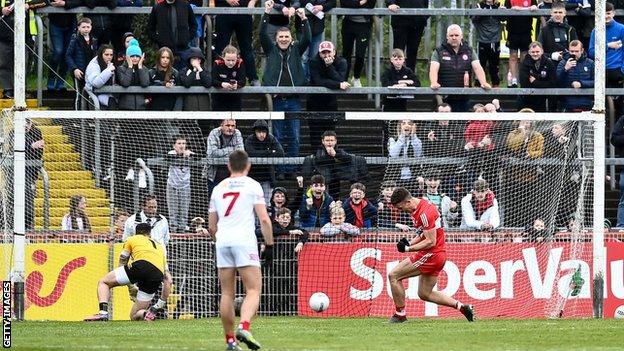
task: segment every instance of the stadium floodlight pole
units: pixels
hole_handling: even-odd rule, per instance
[[[595,318],[603,318],[603,309],[606,266],[606,258],[604,240],[604,205],[605,183],[605,118],[606,114],[605,103],[606,32],[605,21],[606,1],[596,1],[595,6],[595,69],[594,106],[591,112],[595,115],[594,132],[594,155],[595,161],[593,189],[593,292],[594,299],[593,312]]]
[[[15,0],[13,13],[14,17],[14,112],[14,203],[13,257],[13,265],[11,275],[14,292],[14,313],[17,320],[24,320],[24,292],[25,270],[25,210],[25,155],[25,123],[24,112],[26,108],[25,91],[26,87],[25,70],[25,0]]]

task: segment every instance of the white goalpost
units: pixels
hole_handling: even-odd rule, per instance
[[[602,300],[606,295],[605,286],[606,262],[604,229],[605,165],[605,43],[604,0],[596,3],[596,67],[594,95],[595,106],[592,112],[575,114],[557,113],[524,114],[512,113],[487,114],[483,113],[413,113],[345,112],[344,122],[384,121],[391,136],[402,120],[413,120],[419,128],[428,122],[447,121],[461,122],[463,127],[471,121],[497,121],[508,127],[497,136],[502,143],[515,126],[514,121],[529,120],[540,134],[550,133],[555,124],[577,134],[567,136],[576,144],[574,153],[566,154],[561,163],[509,161],[509,174],[496,169],[492,170],[501,195],[513,197],[529,188],[510,184],[506,176],[549,167],[567,177],[570,172],[578,172],[579,178],[574,191],[577,225],[560,241],[547,239],[543,246],[527,245],[519,254],[507,245],[514,242],[498,241],[496,234],[474,236],[449,232],[449,238],[456,241],[456,247],[472,251],[465,255],[459,253],[452,258],[443,288],[470,299],[500,299],[516,296],[513,306],[520,308],[519,317],[529,316],[521,311],[532,301],[520,301],[514,282],[514,272],[527,270],[526,284],[530,284],[533,298],[547,300],[540,306],[544,316],[554,316],[565,306],[576,316],[586,316],[591,311],[596,318],[602,318]],[[95,146],[100,137],[91,126],[115,122],[126,123],[130,131],[142,132],[139,121],[163,122],[160,139],[147,146],[161,152],[174,133],[167,129],[173,125],[176,133],[184,133],[198,121],[218,121],[227,117],[249,122],[258,119],[273,121],[288,119],[282,112],[173,112],[133,111],[76,111],[26,110],[25,95],[25,21],[24,0],[16,0],[15,6],[15,106],[12,111],[4,111],[5,157],[12,161],[2,166],[3,218],[12,215],[12,220],[4,220],[4,275],[13,282],[15,302],[15,319],[24,320],[27,262],[46,262],[33,252],[27,252],[25,213],[26,199],[25,120],[30,119],[37,125],[39,121],[55,134],[50,140],[64,140],[57,148],[67,155],[43,161],[56,164],[50,182],[61,181],[84,185],[85,192],[104,196],[95,200],[97,211],[105,225],[93,223],[93,227],[107,227],[115,214],[102,209],[109,205],[107,190],[98,186],[104,174],[95,180],[96,169],[105,174],[107,169],[93,159],[111,151],[105,146]],[[377,235],[350,257],[353,277],[347,287],[358,293],[342,310],[334,310],[335,315],[383,315],[389,303],[383,294],[384,282],[379,280],[388,265],[392,265],[396,256],[385,257],[387,241],[378,239],[379,234],[393,231],[377,229],[370,234]],[[321,290],[327,283],[319,280],[326,273],[336,272],[334,266],[321,266],[299,277],[299,314],[306,314],[301,301],[307,301],[307,293]],[[392,172],[390,165],[397,162],[389,159],[381,182],[402,183],[401,168],[407,166],[425,173],[423,169],[450,162],[442,157],[431,163],[426,158],[402,161]],[[585,275],[593,281],[593,295],[587,290],[569,302],[567,290],[573,271],[590,256],[591,262]],[[545,202],[541,208],[554,219],[547,225],[553,226],[558,206],[566,191],[560,182],[559,187],[545,188],[550,194],[537,201]],[[300,263],[299,272],[305,272],[305,259],[336,256],[342,248],[313,243]],[[198,291],[215,283],[207,278],[207,273],[194,266],[177,284],[186,287],[191,278],[199,282]],[[191,247],[179,261],[184,270],[196,255],[206,262],[212,260],[205,246]],[[89,259],[115,259],[116,249],[99,242],[97,252],[89,253]],[[193,289],[174,294],[177,300],[210,299]],[[530,218],[514,218],[513,207],[507,207],[503,220],[517,224]],[[495,297],[488,297],[491,291],[474,287],[478,283],[497,284]],[[417,310],[424,315],[445,315],[428,304]],[[69,195],[61,186],[58,194],[59,204],[68,203]],[[481,179],[488,172],[475,168],[468,180]],[[487,313],[493,316],[505,315],[501,307],[492,306]],[[43,229],[43,214],[36,213],[35,229]],[[483,251],[490,263],[480,266],[476,256]],[[509,259],[516,259],[522,255],[522,267],[507,263]],[[406,184],[417,189],[420,185],[415,176]],[[529,266],[534,261],[539,276],[532,275]],[[82,250],[83,246],[68,246],[68,252]],[[380,194],[381,188],[370,190],[372,198]],[[484,252],[491,239],[493,251]],[[557,271],[546,274],[552,263]],[[96,276],[103,267],[87,273]],[[77,286],[74,291],[87,290],[85,286]],[[76,146],[75,139],[83,142],[84,147]],[[193,312],[197,315],[208,315],[202,310]],[[47,196],[38,189],[37,198]],[[86,130],[75,127],[85,122]],[[130,134],[120,134],[121,138],[132,138]],[[588,306],[588,294],[595,300]],[[67,178],[69,171],[78,178]],[[520,205],[519,211],[531,210]],[[33,318],[44,318],[33,312]],[[63,216],[50,213],[51,218]]]

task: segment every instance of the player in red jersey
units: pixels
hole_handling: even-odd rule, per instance
[[[390,199],[393,206],[399,210],[411,214],[415,229],[421,231],[420,235],[410,240],[404,237],[397,244],[398,252],[410,252],[414,254],[400,262],[388,275],[396,311],[389,321],[391,323],[401,323],[406,321],[405,302],[405,289],[402,280],[419,275],[418,297],[422,300],[457,309],[472,323],[474,319],[474,310],[472,305],[466,305],[440,292],[432,290],[437,282],[437,278],[446,263],[445,236],[441,221],[441,218],[436,206],[424,198],[413,198],[408,190],[399,187],[394,190]]]

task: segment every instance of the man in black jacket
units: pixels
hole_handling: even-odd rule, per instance
[[[556,65],[553,61],[545,57],[542,45],[538,42],[534,42],[529,45],[529,50],[521,64],[519,76],[520,82],[522,88],[554,88],[557,86]],[[530,108],[537,112],[547,112],[547,107],[546,105],[547,97],[532,96],[528,97],[519,96],[519,101],[518,110],[525,108]],[[554,110],[554,107],[548,109]]]
[[[549,58],[558,63],[561,60],[568,49],[568,44],[573,40],[577,40],[577,34],[575,29],[565,21],[566,10],[564,3],[556,3],[552,5],[551,12],[551,18],[541,30],[537,40],[543,45],[544,51],[544,55]]]
[[[328,192],[333,199],[340,199],[340,183],[341,179],[350,180],[344,176],[349,174],[348,170],[352,162],[352,156],[343,149],[336,147],[337,143],[337,135],[335,131],[328,130],[324,132],[322,136],[322,145],[317,149],[315,157],[315,165],[316,171],[324,177],[328,186]]]
[[[257,120],[253,126],[253,133],[247,137],[244,144],[245,150],[250,157],[284,157],[284,151],[281,145],[274,136],[270,134],[267,122],[263,120]],[[272,165],[254,165],[249,174],[250,177],[259,182],[262,185],[267,205],[270,203],[270,196],[272,192],[272,188],[275,182],[275,167]]]
[[[347,81],[347,62],[344,58],[336,56],[335,45],[329,41],[322,41],[318,47],[319,53],[310,61],[310,74],[311,78],[310,85],[324,87],[335,90],[339,89],[346,90],[351,86]],[[336,94],[313,94],[308,95],[307,106],[307,111],[338,111]],[[335,130],[336,121],[333,119],[308,119],[310,140],[315,141],[321,139],[321,135],[327,130]]]
[[[165,46],[170,48],[176,57],[175,68],[179,70],[183,67],[184,63],[180,59],[180,53],[189,48],[190,41],[196,37],[197,25],[192,8],[186,0],[167,0],[161,3],[158,3],[153,7],[149,17],[148,26],[148,33],[151,40],[160,48]]]

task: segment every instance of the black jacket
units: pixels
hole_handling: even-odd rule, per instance
[[[567,52],[569,44],[572,40],[577,40],[577,34],[575,29],[566,22],[560,23],[554,22],[551,18],[541,30],[537,40],[543,45],[544,51],[544,55],[550,59],[553,52]]]
[[[520,85],[524,88],[553,88],[557,86],[556,67],[555,63],[551,60],[543,55],[540,59],[538,64],[527,54],[521,64],[519,74]],[[531,83],[529,79],[530,75],[537,79]]]
[[[149,17],[148,26],[148,32],[150,39],[160,47],[166,46],[175,52],[181,51],[188,48],[189,41],[195,37],[197,29],[197,23],[195,19],[193,11],[189,3],[185,0],[176,0],[173,4],[169,4],[165,1],[153,7]],[[177,28],[178,34],[176,38],[171,28],[170,10],[172,6],[175,6],[177,17]]]
[[[336,56],[333,63],[327,66],[321,57],[317,54],[310,62],[310,85],[324,87],[335,90],[340,89],[340,83],[347,81],[346,75],[347,73],[347,62],[343,57]],[[308,96],[307,109],[311,111],[338,111],[336,94],[311,94]]]
[[[245,66],[242,59],[238,59],[235,65],[231,68],[227,67],[223,59],[219,58],[214,62],[212,73],[212,82],[213,86],[219,89],[222,89],[222,82],[229,82],[232,80],[236,80],[239,88],[244,87],[246,82],[246,73]],[[212,95],[213,110],[218,111],[240,111],[242,108],[242,101],[241,94],[237,93],[217,93]]]
[[[171,111],[175,109],[178,96],[174,94],[168,93],[170,94],[161,94],[155,95],[150,97],[150,110],[161,111]],[[148,71],[148,73],[150,80],[150,85],[155,86],[165,86],[167,82],[164,71],[157,70],[157,67],[154,67]],[[168,79],[176,85],[179,84],[179,75],[178,71],[174,67],[172,70],[171,77]]]
[[[254,124],[252,134],[247,137],[244,144],[245,150],[250,157],[284,157],[284,151],[281,145],[273,135],[269,134],[269,131],[267,122],[263,120],[257,120]],[[270,181],[272,185],[275,181],[275,172],[274,165],[255,165],[251,168],[249,176],[259,182],[266,181]],[[258,140],[255,134],[256,130],[266,131],[267,135],[264,141]]]
[[[204,69],[200,72],[194,71],[190,63],[191,58],[195,57],[199,57],[201,61],[201,66],[204,67],[205,57],[199,48],[190,48],[187,63],[187,67],[182,70],[179,74],[180,81],[184,87],[188,88],[192,86],[203,86],[206,88],[211,88],[211,77],[208,71]],[[205,111],[210,110],[210,103],[209,94],[184,94],[183,110],[188,111]]]

